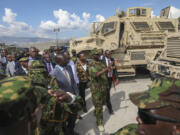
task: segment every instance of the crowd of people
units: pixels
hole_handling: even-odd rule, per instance
[[[110,99],[110,91],[112,83],[115,85],[118,81],[117,76],[117,72],[114,63],[114,61],[111,57],[111,52],[107,50],[103,54],[102,50],[94,49],[91,52],[91,61],[87,60],[86,54],[81,52],[78,56],[75,50],[72,50],[72,58],[69,52],[58,46],[56,46],[53,51],[45,50],[41,56],[35,47],[31,47],[26,57],[22,56],[17,58],[16,54],[12,52],[8,54],[6,49],[1,49],[1,59],[0,57],[1,65],[1,74],[8,78],[15,78],[19,76],[32,76],[32,71],[37,69],[32,68],[33,63],[37,61],[43,63],[44,67],[47,71],[48,75],[45,82],[48,90],[61,90],[67,93],[72,96],[80,97],[78,101],[80,105],[68,105],[72,111],[76,113],[70,113],[70,110],[62,109],[70,114],[66,120],[62,122],[55,122],[57,121],[61,121],[59,117],[54,116],[53,120],[50,120],[52,116],[51,112],[54,111],[55,115],[58,113],[58,109],[53,108],[55,103],[49,101],[43,110],[39,131],[43,135],[48,134],[58,135],[62,132],[66,135],[72,135],[77,134],[74,130],[76,120],[82,118],[78,113],[81,107],[83,111],[85,113],[89,112],[86,105],[86,96],[85,92],[88,87],[90,87],[92,95],[92,100],[95,107],[95,111],[94,113],[97,120],[97,126],[100,132],[104,132],[103,121],[103,105],[107,105],[108,110],[110,115],[114,113],[113,110]],[[60,115],[62,113],[61,119],[63,119],[66,113],[59,112]],[[36,85],[41,77],[39,76],[36,83]],[[73,102],[75,100],[73,97]],[[61,124],[61,128],[59,128]]]
[[[90,54],[91,58],[87,59],[86,54],[82,52],[77,55],[75,50],[72,50],[72,55],[70,55],[69,51],[56,46],[53,51],[46,50],[40,55],[35,47],[31,47],[26,55],[20,57],[12,52],[8,54],[6,49],[1,49],[0,68],[1,79],[0,84],[0,134],[3,135],[75,135],[79,134],[74,131],[75,124],[77,119],[81,119],[81,116],[78,114],[82,109],[85,114],[88,110],[86,103],[86,89],[90,88],[92,97],[92,101],[95,108],[94,115],[96,118],[97,129],[101,132],[105,131],[103,124],[103,106],[106,105],[110,115],[114,115],[113,107],[111,103],[110,92],[112,87],[116,88],[116,86],[119,82],[114,60],[111,56],[111,51],[107,50],[99,50],[95,48],[91,50]],[[131,94],[130,99],[138,108],[138,116],[137,118],[138,124],[131,124],[122,128],[111,135],[160,135],[159,132],[164,135],[180,135],[180,130],[179,125],[180,121],[179,108],[180,110],[179,101],[180,97],[179,95],[180,81],[178,80],[163,78],[155,80],[148,91],[139,93]]]

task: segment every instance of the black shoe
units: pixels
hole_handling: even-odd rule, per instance
[[[113,110],[111,110],[113,109],[109,110],[109,114],[112,115],[114,114]]]
[[[84,107],[83,110],[84,113],[87,113],[88,112],[86,107]]]
[[[80,134],[74,131],[74,135],[80,135]]]

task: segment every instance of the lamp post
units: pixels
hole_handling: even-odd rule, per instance
[[[58,47],[58,33],[60,32],[60,28],[54,28],[54,32],[56,33],[56,44]]]

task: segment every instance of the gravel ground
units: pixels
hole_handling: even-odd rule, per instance
[[[140,92],[148,89],[148,87],[151,83],[151,82],[150,78],[144,75],[139,75],[141,76],[130,78],[120,79],[120,82],[118,86],[116,86],[116,90],[115,91],[113,87],[111,90],[111,102],[113,107],[114,113],[114,115],[109,115],[108,111],[106,107],[105,106],[103,110],[104,114],[104,124],[105,132],[103,133],[99,133],[96,126],[96,122],[95,118],[93,114],[94,110],[91,99],[91,94],[89,88],[86,92],[86,99],[87,103],[88,113],[84,113],[82,112],[80,113],[83,118],[82,120],[77,121],[77,126],[76,124],[75,131],[77,132],[81,135],[107,135],[116,131],[122,127],[128,124],[132,123],[136,123],[136,121],[137,107],[130,102],[128,95],[130,93],[136,92]]]

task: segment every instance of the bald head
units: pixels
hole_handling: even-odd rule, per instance
[[[66,59],[64,55],[62,54],[58,54],[57,56],[56,54],[55,61],[59,66],[65,67],[67,64],[66,63]]]
[[[105,51],[105,55],[107,58],[111,58],[111,52],[108,50]]]
[[[51,60],[50,56],[47,52],[47,54],[44,54],[44,57],[45,61],[49,63]]]
[[[29,54],[32,58],[36,57],[38,53],[36,48],[35,47],[31,47],[29,50]]]
[[[71,58],[69,52],[67,51],[66,50],[63,54],[66,60],[66,64],[68,64]]]
[[[80,53],[79,56],[80,61],[82,62],[86,62],[86,55],[84,53]]]

